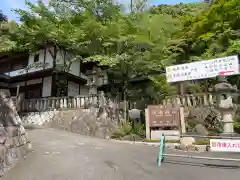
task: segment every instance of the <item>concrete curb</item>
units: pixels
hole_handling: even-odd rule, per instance
[[[143,145],[155,147],[159,147],[160,143],[154,142],[145,142],[137,141],[133,142],[135,141],[118,140],[111,139],[111,141],[117,142],[120,143],[139,145]],[[178,151],[186,152],[190,152],[189,151],[179,150],[181,149],[176,149],[175,147],[180,145],[180,143],[166,143],[165,146],[166,144],[166,148]],[[198,151],[190,151],[193,152],[197,152],[195,153],[202,152],[206,152],[206,146],[208,145],[194,145],[200,150]]]
[[[148,142],[134,141],[118,140],[111,139],[111,141],[117,142],[119,143],[132,144],[141,145],[145,145],[155,147],[159,147],[160,143],[156,142]],[[178,143],[166,143],[166,147],[172,149],[176,148],[174,147],[180,144]]]
[[[32,124],[23,124],[23,127],[27,130],[41,129],[43,129],[43,126],[36,125]]]

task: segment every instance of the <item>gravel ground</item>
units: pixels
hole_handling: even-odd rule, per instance
[[[22,160],[19,164],[10,171],[4,175],[3,180],[90,180],[176,180],[201,180],[205,179],[218,180],[224,180],[228,179],[235,180],[239,180],[240,174],[240,162],[230,162],[201,160],[171,157],[166,157],[165,162],[160,169],[157,165],[156,159],[159,148],[142,145],[125,144],[117,142],[94,138],[82,136],[68,132],[51,129],[36,129],[29,131],[29,137],[32,141],[34,151],[29,154],[26,160]],[[226,153],[187,153],[189,155],[206,156],[217,157],[240,158],[240,154]],[[167,149],[167,153],[182,154],[186,153]]]

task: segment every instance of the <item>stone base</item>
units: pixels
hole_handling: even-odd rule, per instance
[[[224,132],[220,134],[220,136],[233,137],[240,137],[240,134],[234,133],[226,133]]]
[[[160,139],[160,138],[162,135],[163,134],[165,135],[165,139],[168,140],[180,140],[180,131],[178,130],[152,130],[151,133],[151,139]],[[175,136],[172,136],[173,135]]]

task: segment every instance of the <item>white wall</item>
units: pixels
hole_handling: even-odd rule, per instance
[[[89,94],[93,94],[93,95],[97,94],[98,90],[97,92],[97,87],[94,86],[94,87],[89,88]]]
[[[42,91],[42,97],[46,97],[51,96],[52,79],[52,78],[50,75],[49,77],[45,77],[43,80]],[[27,81],[26,85],[27,84],[28,85],[38,84],[42,83],[42,78],[37,78],[39,79],[34,79]],[[21,86],[25,86],[25,83],[23,80],[22,82],[20,82],[12,84],[11,85],[12,88],[16,88],[19,84],[20,88]]]
[[[37,67],[35,66],[34,61],[34,54],[30,54],[28,60],[28,67],[31,67],[28,70],[28,73],[39,71],[43,70],[44,60],[44,49],[41,50],[35,53],[38,54],[39,52],[39,61],[35,63],[40,65]],[[49,51],[51,48],[47,49],[46,50],[46,54],[45,65],[45,69],[52,68],[53,66],[53,60],[51,55]],[[20,75],[26,74],[27,72],[25,69],[20,69],[18,70],[6,73],[4,73],[10,76],[13,77]],[[32,67],[30,66],[34,66]]]
[[[57,50],[56,61],[56,65],[64,65],[64,51],[63,50],[59,50],[58,52]]]
[[[68,96],[75,96],[79,95],[79,84],[77,84],[73,82],[69,81],[68,84]]]
[[[64,57],[66,62],[67,67],[68,66],[73,57],[71,57],[71,54],[67,53],[65,54],[63,50],[59,50],[57,53],[56,61],[56,65],[59,65],[64,66]],[[80,61],[76,60],[77,61],[73,61],[71,65],[68,73],[72,74],[76,76],[80,76]],[[52,60],[52,57],[48,58]],[[53,48],[52,49],[53,51]]]
[[[34,63],[34,54],[30,55],[29,56],[28,62],[28,66],[30,66],[36,63],[39,63],[39,67],[34,67],[34,66],[28,69],[28,73],[39,71],[43,70],[43,67],[42,68],[41,64],[43,65],[44,63],[44,50],[41,50],[35,54],[39,53],[39,61]]]
[[[53,60],[52,56],[49,51],[53,51],[53,48],[47,48],[46,51],[46,60],[45,61],[46,65],[45,69],[52,68],[53,66]]]
[[[42,91],[42,97],[46,97],[51,96],[52,82],[52,78],[50,75],[49,77],[45,77],[43,80]]]
[[[80,61],[73,61],[70,68],[69,73],[72,74],[76,76],[80,76]]]
[[[45,50],[43,49],[40,50],[34,54],[30,54],[28,60],[28,66],[30,67],[27,72],[25,69],[22,69],[10,72],[4,73],[12,77],[22,75],[28,73],[26,72],[30,73],[43,70],[44,69],[43,64],[44,66],[44,54]],[[86,76],[81,74],[80,69],[80,61],[73,61],[70,67],[69,73],[86,79],[87,78]],[[54,53],[53,48],[46,48],[46,54],[45,65],[45,69],[53,68],[53,58],[50,52]],[[64,52],[63,50],[59,50],[57,53],[56,60],[56,65],[60,65],[64,66]],[[39,53],[39,60],[38,62],[34,62],[34,55]],[[37,66],[36,68],[36,64],[39,64],[38,68]],[[69,54],[67,54],[67,56],[72,56]],[[70,58],[71,57],[66,57],[66,59]],[[31,67],[32,66],[34,67]]]
[[[85,85],[80,85],[80,95],[83,96],[88,96],[89,92],[89,88]]]
[[[166,138],[166,140],[180,140],[180,131],[178,130],[151,130],[151,139],[160,139],[161,135],[164,134]],[[169,136],[171,135],[176,135],[174,136]]]

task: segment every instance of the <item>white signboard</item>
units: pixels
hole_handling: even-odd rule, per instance
[[[211,60],[199,61],[191,63],[183,64],[181,64],[173,66],[166,67],[166,73],[167,81],[170,82],[175,82],[191,80],[202,79],[215,77],[219,75],[223,75],[226,76],[239,74],[239,67],[238,56],[231,56],[227,57],[224,57]]]
[[[240,140],[236,140],[224,139],[210,139],[210,147],[211,151],[226,152],[240,152]]]

